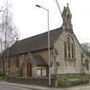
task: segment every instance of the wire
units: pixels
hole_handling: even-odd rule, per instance
[[[62,18],[62,16],[61,9],[59,5],[58,0],[55,0],[59,11]]]

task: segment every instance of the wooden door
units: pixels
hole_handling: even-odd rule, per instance
[[[27,64],[27,76],[30,77],[32,76],[32,65],[29,61]]]

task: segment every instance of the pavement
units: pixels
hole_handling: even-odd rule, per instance
[[[0,85],[5,85],[15,87],[19,87],[33,90],[90,90],[90,84],[77,86],[68,88],[57,88],[47,87],[41,86],[31,85],[21,84],[13,83],[9,83],[5,81],[0,81]]]
[[[63,90],[90,90],[90,84],[86,85],[82,85],[73,87],[71,87]]]
[[[32,85],[21,84],[13,83],[9,83],[5,81],[0,81],[0,85],[5,85],[9,86],[18,87],[30,89],[35,90],[66,90],[63,88],[58,88],[46,87],[42,86]]]

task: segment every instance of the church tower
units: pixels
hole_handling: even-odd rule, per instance
[[[63,30],[73,32],[71,20],[72,19],[72,15],[69,8],[69,4],[67,4],[67,7],[64,7],[62,14],[63,23],[62,28]]]

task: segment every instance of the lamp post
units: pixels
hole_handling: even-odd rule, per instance
[[[36,7],[41,8],[47,11],[47,21],[48,33],[48,54],[49,66],[49,86],[51,86],[51,78],[50,65],[50,60],[51,62],[50,58],[51,60],[50,55],[50,37],[49,24],[49,9],[47,9],[39,5],[36,5]]]

